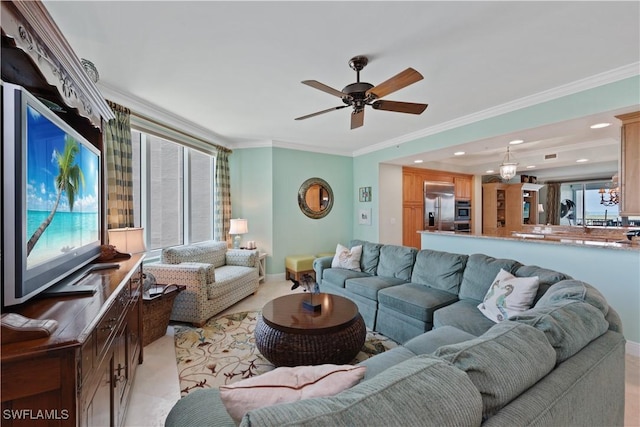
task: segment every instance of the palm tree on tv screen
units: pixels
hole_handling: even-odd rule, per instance
[[[51,212],[34,233],[29,240],[27,244],[27,257],[53,219],[58,207],[63,192],[66,193],[69,204],[70,211],[73,211],[74,202],[79,189],[80,185],[84,186],[84,175],[79,165],[75,163],[75,157],[80,151],[79,144],[71,137],[67,135],[65,138],[65,147],[62,153],[56,152],[55,154],[59,172],[55,179],[57,194],[55,202]]]

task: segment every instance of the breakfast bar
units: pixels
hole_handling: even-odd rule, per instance
[[[515,259],[525,264],[535,264],[562,271],[579,280],[583,280],[596,286],[618,311],[623,321],[625,337],[637,347],[640,342],[640,245],[636,239],[630,243],[621,243],[614,241],[581,239],[573,237],[558,239],[523,236],[500,237],[452,232],[439,232],[421,231],[421,249],[431,249],[456,253],[484,253],[494,257]],[[627,349],[635,353],[640,352],[640,348]]]

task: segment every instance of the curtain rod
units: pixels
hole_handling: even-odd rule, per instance
[[[153,123],[157,125],[162,126],[175,132],[197,140],[210,145],[214,146],[217,150],[229,153],[232,153],[232,150],[223,146],[204,139],[168,125],[134,111],[132,111],[131,114],[139,118]]]
[[[159,126],[164,127],[172,131],[188,137],[199,141],[212,146],[218,150],[223,152],[232,153],[232,150],[220,145],[191,134],[176,128],[165,123],[161,122],[137,112],[130,110],[130,109],[113,102],[108,99],[107,101],[112,109],[130,113],[132,115],[143,120],[150,122]]]

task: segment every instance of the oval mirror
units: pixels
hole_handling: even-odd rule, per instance
[[[323,218],[330,212],[333,205],[333,193],[331,188],[327,182],[319,178],[309,178],[301,186],[298,193],[298,203],[301,210],[306,216],[315,219]]]

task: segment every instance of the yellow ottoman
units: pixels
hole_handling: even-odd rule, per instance
[[[289,256],[285,257],[285,265],[286,275],[285,279],[288,280],[292,278],[297,281],[299,281],[301,276],[306,273],[310,274],[315,280],[315,272],[313,269],[313,262],[315,257],[311,255],[296,255],[294,256]]]

